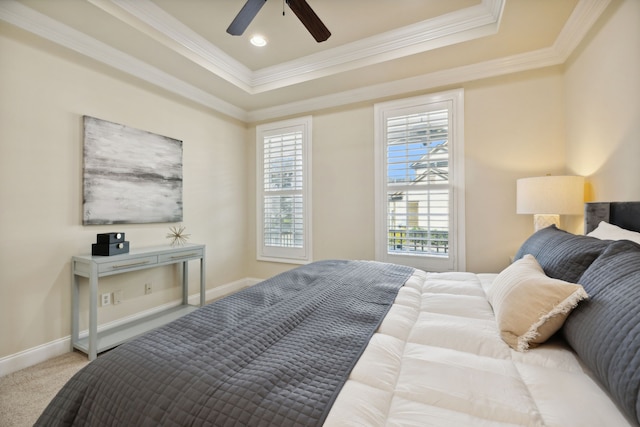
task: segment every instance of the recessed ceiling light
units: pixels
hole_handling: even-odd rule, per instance
[[[259,35],[254,35],[250,40],[251,44],[252,44],[255,46],[262,47],[266,45],[267,43],[267,41],[263,36]]]

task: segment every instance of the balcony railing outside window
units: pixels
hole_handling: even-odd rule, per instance
[[[410,229],[410,230],[399,228],[397,229],[389,229],[388,250],[391,253],[409,253],[439,255],[448,255],[449,245],[448,231],[428,230]]]

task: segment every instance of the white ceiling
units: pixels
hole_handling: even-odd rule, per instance
[[[242,36],[231,36],[225,31],[246,0],[0,0],[0,25],[7,23],[117,70],[240,120],[257,121],[463,82],[507,73],[563,63],[607,6],[610,0],[306,0],[333,34],[327,41],[317,44],[283,0],[268,0]],[[248,40],[255,32],[264,35],[270,43],[264,48],[253,47]]]

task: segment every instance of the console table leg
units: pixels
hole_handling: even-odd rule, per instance
[[[183,294],[182,301],[183,299],[183,304],[187,305],[189,303],[188,298],[188,290],[189,286],[188,277],[188,261],[183,261],[182,278]]]
[[[78,276],[75,275],[73,261],[72,260],[71,273],[71,281],[72,285],[71,289],[72,297],[72,311],[71,334],[71,351],[73,351],[75,345],[79,340],[79,281]]]
[[[97,358],[97,319],[98,281],[97,267],[94,266],[95,271],[92,271],[91,277],[89,279],[90,297],[89,306],[89,326],[88,355],[88,359],[91,361]]]
[[[189,305],[189,289],[188,262],[201,259],[200,303],[204,304],[205,279],[204,274],[204,245],[187,244],[184,248],[162,247],[111,256],[97,256],[89,255],[73,256],[71,266],[71,351],[75,348],[87,353],[89,361],[96,359],[99,352],[112,348],[146,331],[165,323],[194,310],[194,307]],[[171,308],[142,319],[131,320],[129,325],[121,325],[116,328],[104,328],[98,338],[99,277],[130,272],[167,265],[182,264],[182,275],[183,295],[183,307]],[[83,323],[80,319],[80,282],[85,283],[80,277],[88,279],[88,336],[80,338],[80,328]]]
[[[201,307],[205,305],[206,294],[205,283],[205,254],[203,249],[203,255],[201,259],[200,260],[200,305]]]

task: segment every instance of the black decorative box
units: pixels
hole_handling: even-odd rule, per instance
[[[124,242],[110,243],[100,243],[92,244],[92,255],[109,256],[115,255],[124,254],[129,252],[129,241],[122,241]]]
[[[107,233],[97,234],[97,243],[101,244],[104,243],[117,243],[124,242],[125,238],[125,233],[119,233],[113,232],[115,233]]]

